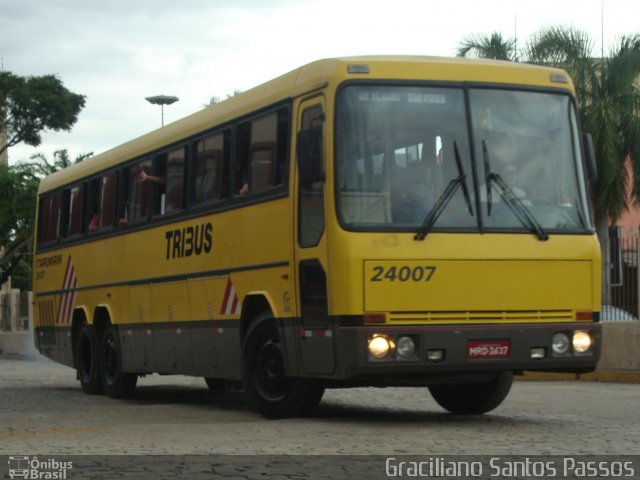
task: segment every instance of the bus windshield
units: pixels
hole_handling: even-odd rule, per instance
[[[341,90],[337,106],[336,169],[338,211],[342,224],[349,230],[389,230],[421,232],[425,227],[442,230],[535,231],[544,239],[542,232],[556,233],[592,230],[579,145],[579,139],[574,108],[569,95],[547,92],[481,88],[464,89],[456,87],[350,85]]]

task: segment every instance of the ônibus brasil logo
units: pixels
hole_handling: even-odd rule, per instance
[[[8,460],[9,470],[9,475],[10,479],[16,479],[59,480],[64,480],[68,478],[67,471],[73,468],[71,461],[60,461],[50,458],[41,460],[37,457],[19,456],[10,456]]]

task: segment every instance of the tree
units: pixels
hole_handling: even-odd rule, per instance
[[[79,163],[85,159],[92,156],[94,152],[78,154],[73,161],[69,158],[67,149],[62,149],[54,152],[53,157],[53,163],[49,162],[45,155],[41,153],[36,153],[29,158],[37,161],[22,164],[32,169],[37,176],[46,176],[57,171],[68,167],[74,164]]]
[[[478,35],[473,35],[469,36],[461,42],[456,55],[464,57],[471,56],[475,56],[481,58],[490,58],[500,60],[504,60],[517,61],[518,58],[515,39],[506,39],[498,32],[493,32],[490,36]]]
[[[67,149],[54,151],[54,159],[52,163],[42,154],[37,154],[31,157],[32,162],[19,163],[14,166],[0,166],[0,191],[4,192],[0,197],[0,246],[4,248],[4,253],[0,258],[0,284],[4,283],[8,277],[12,275],[12,282],[13,286],[22,290],[30,290],[31,284],[31,259],[32,243],[35,231],[35,215],[38,185],[41,178],[90,157],[93,153],[86,153],[77,155],[74,161],[70,160]]]
[[[39,179],[30,168],[19,165],[12,167],[0,165],[0,191],[4,192],[0,197],[0,244],[5,251],[0,260],[0,270],[1,274],[0,283],[4,283],[9,276],[13,276],[13,284],[16,288],[29,289],[31,282],[30,274],[31,270],[29,256],[35,218],[36,195]]]
[[[85,96],[71,92],[65,88],[60,80],[53,75],[23,77],[17,76],[9,72],[0,72],[0,111],[4,111],[0,118],[0,129],[6,129],[7,135],[6,144],[0,146],[0,154],[10,147],[22,142],[32,146],[39,146],[41,142],[41,133],[46,130],[57,131],[69,131],[76,122],[79,113],[85,104]]]
[[[568,71],[574,81],[580,116],[583,128],[592,134],[598,169],[598,179],[592,190],[596,222],[601,240],[606,238],[609,221],[614,223],[630,206],[627,200],[627,184],[631,181],[631,201],[633,205],[640,206],[640,34],[622,38],[606,58],[594,58],[593,53],[593,42],[587,34],[577,29],[553,27],[542,31],[531,39],[527,47],[527,56],[530,62],[560,67]],[[630,179],[625,164],[627,159],[631,160],[633,167]]]
[[[205,106],[210,106],[218,104],[222,102],[224,100],[220,98],[222,97],[216,96],[212,96],[209,101],[209,103]],[[242,93],[242,90],[234,89],[233,93],[231,94],[227,94],[225,100],[232,98]]]

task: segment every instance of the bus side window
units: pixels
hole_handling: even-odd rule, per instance
[[[153,216],[162,215],[166,213],[166,201],[167,173],[168,155],[164,153],[156,156],[152,163],[151,171],[140,172],[137,180],[141,185],[145,185],[150,192],[151,198],[151,211]]]
[[[40,206],[38,215],[39,219],[38,232],[38,244],[44,244],[58,239],[60,235],[61,217],[62,193],[56,193],[43,197],[40,201]]]
[[[116,203],[117,172],[113,172],[93,180],[89,183],[89,217],[88,230],[89,234],[111,229],[115,225]]]
[[[115,222],[116,204],[117,180],[117,173],[113,172],[101,178],[100,193],[100,203],[99,226],[100,229],[109,229],[113,227]]]
[[[146,180],[147,176],[152,175],[151,166],[151,160],[145,160],[131,166],[127,169],[128,185],[124,216],[121,219],[120,224],[124,223],[137,222],[148,218],[150,210],[150,196],[151,182]]]
[[[67,200],[65,204],[67,223],[66,235],[64,236],[70,237],[79,235],[83,233],[83,223],[84,225],[83,208],[84,199],[83,197],[84,189],[83,185],[76,185],[65,192],[65,196]]]
[[[248,122],[239,125],[237,130],[238,134],[237,153],[238,162],[236,166],[236,194],[258,193],[274,189],[283,184],[286,178],[286,163],[289,140],[289,111],[286,107],[277,111]]]
[[[218,201],[228,196],[228,174],[230,154],[230,132],[227,130],[202,139],[196,142],[195,151],[195,170],[193,190],[193,200],[196,205],[214,201]]]
[[[184,207],[185,175],[186,147],[181,147],[169,152],[166,156],[165,179],[166,179],[165,192],[164,209],[161,209],[161,213],[170,213],[182,210]]]

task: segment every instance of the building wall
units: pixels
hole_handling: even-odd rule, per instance
[[[629,157],[625,163],[625,168],[627,169],[628,177],[626,198],[630,209],[622,215],[615,225],[621,227],[621,238],[626,239],[636,237],[640,234],[640,207],[632,205],[631,197],[632,185],[631,180],[633,177],[633,168]]]

